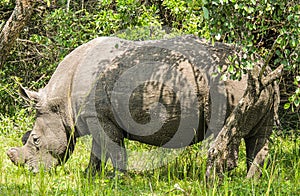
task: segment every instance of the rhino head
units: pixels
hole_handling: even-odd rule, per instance
[[[12,147],[7,151],[7,155],[15,165],[26,166],[30,168],[33,172],[37,173],[41,167],[47,170],[63,163],[67,161],[75,146],[75,138],[72,130],[66,118],[65,107],[61,102],[56,99],[50,101],[44,97],[42,91],[37,92],[31,91],[21,88],[20,93],[25,98],[35,102],[36,110],[36,120],[32,131],[25,133],[22,139],[23,147]]]

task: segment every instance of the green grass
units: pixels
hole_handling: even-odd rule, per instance
[[[172,162],[162,167],[142,172],[130,171],[126,174],[120,174],[113,178],[109,177],[112,171],[111,165],[109,163],[104,174],[89,179],[82,174],[88,163],[89,155],[90,139],[86,137],[79,139],[74,153],[66,164],[50,172],[41,172],[35,175],[23,168],[13,165],[6,155],[6,151],[9,147],[21,145],[21,133],[26,131],[32,123],[32,119],[27,119],[25,113],[20,113],[14,118],[0,117],[0,195],[113,195],[225,195],[300,195],[300,152],[299,148],[300,144],[300,138],[295,135],[272,136],[272,142],[270,146],[269,165],[262,168],[263,174],[260,180],[245,179],[246,173],[246,168],[244,146],[242,143],[240,154],[239,166],[233,171],[225,175],[223,182],[217,182],[205,183],[205,163],[206,159],[199,149],[199,145],[189,147]],[[135,142],[126,141],[129,149],[140,150],[152,149],[152,147],[141,145]],[[134,160],[129,160],[129,164],[134,164]]]

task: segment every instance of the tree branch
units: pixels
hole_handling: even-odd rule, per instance
[[[0,34],[0,69],[1,69],[16,39],[17,38],[29,19],[33,11],[34,6],[36,1],[32,0],[16,0],[16,5],[12,14],[6,23],[2,30]]]
[[[261,81],[264,87],[266,87],[272,83],[282,75],[283,71],[284,65],[283,66],[282,64],[273,71],[262,79]]]

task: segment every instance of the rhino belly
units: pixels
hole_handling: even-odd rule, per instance
[[[131,93],[128,105],[118,105],[119,109],[119,113],[115,113],[115,118],[118,123],[125,131],[125,137],[131,140],[135,140],[144,143],[157,146],[161,146],[169,148],[177,148],[189,145],[203,139],[205,133],[204,118],[203,112],[199,112],[199,108],[204,107],[198,102],[196,102],[186,105],[183,99],[178,98],[178,93],[168,86],[156,81],[152,81],[139,86]],[[122,109],[126,110],[128,108],[130,115],[127,115]]]

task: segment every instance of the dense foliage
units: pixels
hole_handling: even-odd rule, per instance
[[[243,0],[204,0],[200,1],[192,0],[163,0],[130,0],[76,1],[66,0],[54,1],[46,0],[37,4],[34,15],[22,33],[8,59],[0,73],[1,80],[0,87],[0,112],[5,115],[12,115],[23,106],[23,102],[17,96],[18,82],[35,90],[45,85],[58,64],[68,53],[78,46],[98,36],[116,35],[131,39],[149,39],[160,38],[167,34],[194,34],[215,41],[221,41],[239,45],[250,56],[254,53],[258,53],[274,68],[281,64],[285,65],[286,73],[281,82],[282,99],[281,120],[290,128],[296,128],[300,119],[298,113],[300,101],[300,57],[299,53],[300,27],[300,6],[297,1],[281,0],[268,1],[264,0],[255,1]],[[14,8],[14,1],[8,0],[0,0],[0,30]],[[239,77],[244,69],[251,68],[251,64],[247,62],[229,67],[228,71],[235,77]]]

